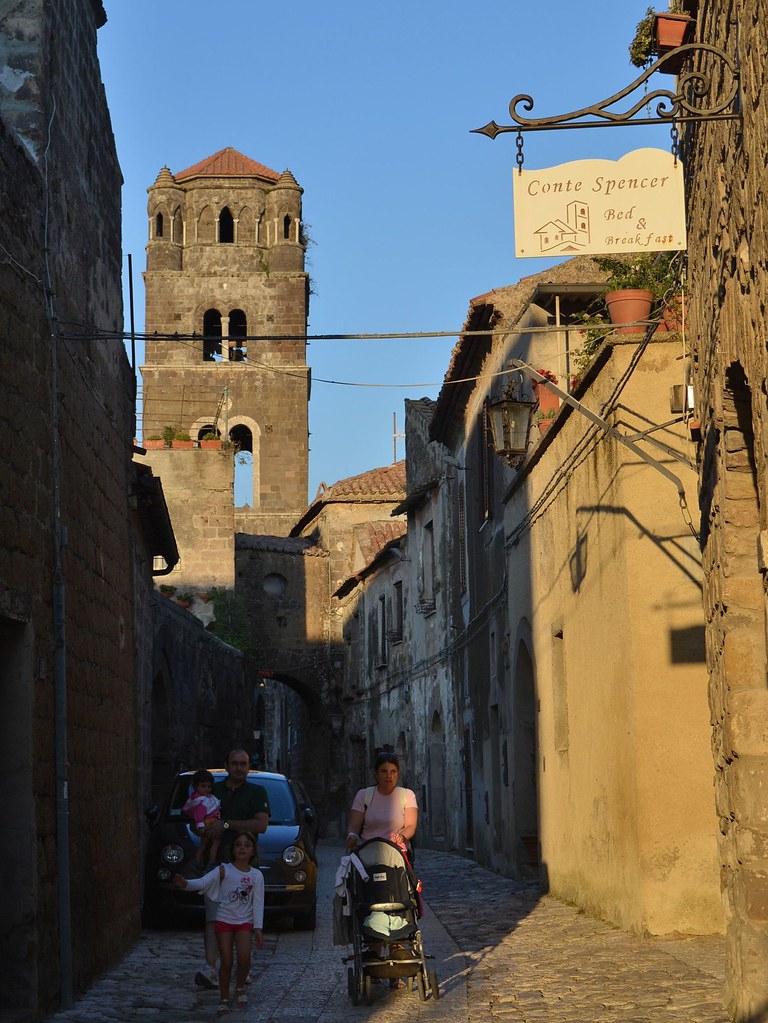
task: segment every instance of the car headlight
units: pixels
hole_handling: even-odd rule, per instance
[[[306,881],[307,875],[304,870],[297,870],[294,875],[294,881],[297,883],[303,883]]]
[[[302,863],[305,857],[304,851],[300,847],[294,846],[289,846],[283,851],[282,858],[284,863],[291,867],[297,867]]]
[[[164,847],[161,852],[161,859],[168,864],[180,864],[184,859],[184,851],[180,845],[172,844]]]

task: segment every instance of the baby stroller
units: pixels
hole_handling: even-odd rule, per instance
[[[387,840],[373,839],[358,847],[357,855],[364,866],[367,877],[354,870],[350,875],[352,916],[351,923],[353,955],[346,960],[354,963],[348,967],[348,991],[353,1004],[357,1006],[362,998],[369,1005],[372,999],[372,984],[375,979],[404,979],[409,990],[418,989],[421,1000],[426,1001],[429,991],[436,1001],[440,996],[437,976],[434,969],[428,969],[418,922],[420,915],[418,883],[412,868],[398,846]]]

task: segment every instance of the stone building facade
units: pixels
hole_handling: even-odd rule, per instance
[[[764,6],[757,0],[715,0],[687,5],[696,18],[696,40],[715,46],[740,61],[742,122],[705,123],[686,132],[684,149],[689,243],[689,320],[693,353],[695,406],[702,422],[702,439],[698,451],[707,643],[722,887],[727,917],[728,980],[727,1002],[735,1020],[759,1023],[768,1019],[768,683],[766,673],[766,567],[768,414],[766,407],[768,309],[768,240],[765,166],[768,162],[768,129],[766,71],[768,36]],[[701,56],[703,69],[713,71],[711,55]],[[720,66],[714,66],[715,80],[720,81]]]
[[[693,517],[683,518],[673,483],[567,406],[532,430],[528,452],[519,464],[509,467],[489,446],[487,403],[505,390],[513,358],[566,380],[581,343],[576,314],[606,287],[599,269],[582,257],[471,301],[466,331],[455,350],[438,401],[406,404],[407,499],[394,511],[407,516],[407,533],[384,545],[336,590],[344,640],[345,743],[352,779],[358,784],[377,747],[387,745],[403,755],[406,782],[420,794],[420,842],[461,852],[511,877],[540,874],[554,893],[636,933],[709,933],[721,930],[701,602],[702,575]],[[670,416],[670,388],[682,380],[680,336],[610,338],[579,385],[578,398],[630,435],[658,426],[645,445],[680,481],[689,509],[695,506],[694,446],[685,416]],[[532,397],[533,387],[522,378],[517,391]]]
[[[238,526],[256,534],[286,535],[307,503],[307,478],[309,372],[305,362],[309,282],[304,268],[305,240],[301,222],[301,188],[288,170],[281,175],[229,147],[174,175],[165,167],[149,191],[145,330],[163,337],[147,341],[143,380],[143,440],[162,435],[167,429],[190,436],[195,445],[208,434],[221,438],[230,456],[251,466],[253,495]],[[233,526],[221,529],[221,585],[231,585]],[[183,535],[177,577],[185,583],[196,582],[194,552]],[[165,488],[171,510],[176,503],[174,475],[168,463],[164,468]],[[188,478],[187,470],[179,468],[178,476]]]
[[[159,552],[151,536],[136,538],[138,481],[132,465],[134,381],[122,343],[97,339],[100,332],[119,335],[122,329],[120,208],[121,179],[96,53],[96,35],[106,16],[99,0],[41,0],[5,4],[0,29],[0,235],[0,385],[3,428],[0,450],[0,762],[6,790],[1,850],[4,875],[0,904],[2,959],[5,967],[2,1018],[16,1023],[34,1019],[69,1000],[123,953],[139,932],[138,870],[139,712],[136,682],[142,659],[137,593],[150,589],[148,558]]]

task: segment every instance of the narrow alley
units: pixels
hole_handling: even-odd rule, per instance
[[[224,1018],[251,1023],[332,1023],[348,1020],[399,1023],[406,1020],[454,1023],[727,1023],[720,999],[724,972],[724,944],[721,938],[641,940],[595,920],[575,908],[539,894],[535,885],[516,883],[454,855],[419,849],[418,864],[427,903],[422,929],[425,945],[440,978],[441,1000],[421,1002],[417,993],[376,986],[373,1005],[352,1007],[347,992],[345,948],[332,946],[331,902],[333,878],[342,847],[324,844],[320,850],[321,877],[318,925],[315,932],[267,929],[264,951],[255,955],[249,1007]],[[160,1023],[201,1023],[216,1019],[217,993],[194,987],[193,978],[200,961],[201,933],[196,928],[144,931],[139,944],[72,1009],[49,1018],[49,1023],[156,1020]]]

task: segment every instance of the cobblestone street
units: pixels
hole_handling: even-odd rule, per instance
[[[295,933],[290,926],[265,932],[265,949],[255,954],[249,1007],[224,1018],[244,1023],[335,1023],[345,1020],[397,1023],[408,1020],[444,1023],[727,1023],[721,1000],[724,963],[723,940],[716,938],[659,941],[634,938],[551,898],[540,898],[535,887],[509,881],[457,856],[419,849],[417,861],[427,903],[422,926],[425,946],[440,979],[441,999],[421,1002],[417,993],[376,986],[373,1005],[353,1007],[347,993],[345,948],[332,946],[332,883],[342,848],[324,845],[320,848],[321,886],[317,931]],[[192,979],[201,962],[202,937],[199,929],[144,931],[137,946],[70,1011],[51,1016],[49,1023],[156,1020],[160,1023],[207,1023],[214,1019],[219,995],[195,987]]]

